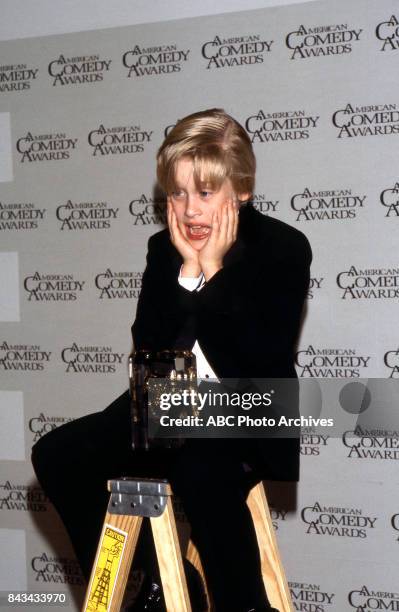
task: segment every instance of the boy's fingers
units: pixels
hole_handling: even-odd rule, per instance
[[[233,200],[229,200],[228,207],[228,228],[227,237],[229,242],[231,242],[233,238],[234,226],[234,205]]]

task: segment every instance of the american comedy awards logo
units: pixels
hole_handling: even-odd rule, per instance
[[[166,45],[142,46],[137,44],[131,49],[125,52],[122,57],[122,64],[127,70],[127,78],[149,76],[155,76],[177,73],[183,69],[184,63],[188,61],[190,49],[179,49],[178,45],[174,43]]]
[[[399,217],[399,182],[396,182],[392,187],[388,187],[383,190],[380,194],[380,202],[386,211],[385,217]]]
[[[307,27],[301,24],[297,30],[292,31],[287,34],[285,42],[287,47],[292,51],[289,59],[306,59],[312,57],[318,57],[330,55],[340,55],[352,52],[354,43],[359,42],[362,29],[348,26],[348,24],[338,24],[334,25],[326,25]]]
[[[77,84],[98,82],[102,81],[106,72],[109,71],[112,60],[108,59],[107,60],[101,59],[99,55],[76,56],[68,57],[62,54],[58,58],[51,60],[48,66],[48,73],[52,79],[52,85],[56,86],[79,85]]]
[[[43,436],[54,429],[70,421],[75,420],[71,417],[61,416],[54,416],[48,415],[44,413],[41,413],[37,416],[33,417],[29,420],[28,425],[29,430],[33,435],[33,443],[34,443]]]
[[[142,280],[142,272],[114,272],[109,267],[106,271],[99,274],[94,279],[95,285],[98,290],[98,295],[99,299],[121,299],[125,298],[132,299],[138,299],[140,293]]]
[[[325,434],[319,434],[315,428],[309,427],[301,427],[300,444],[300,454],[304,456],[319,456],[320,454],[327,446],[330,436]]]
[[[7,371],[41,371],[45,370],[49,363],[52,352],[42,349],[41,345],[31,344],[13,344],[3,340],[0,344],[0,370]]]
[[[320,587],[320,585],[316,584],[297,582],[288,582],[289,587],[292,600],[294,605],[294,609],[298,611],[309,612],[335,612],[330,606],[334,604],[335,593],[331,593]]]
[[[353,590],[348,593],[348,601],[351,607],[357,612],[374,612],[377,610],[381,611],[385,610],[390,611],[394,611],[399,610],[399,592],[389,592],[379,589],[374,589],[364,585],[361,587]]]
[[[299,378],[357,378],[367,375],[366,370],[369,366],[370,356],[358,355],[356,350],[352,348],[320,348],[309,344],[308,347],[297,352],[295,358],[295,362],[298,369]]]
[[[90,346],[75,343],[62,349],[61,358],[66,365],[65,371],[68,373],[85,373],[108,374],[112,374],[116,372],[118,366],[122,365],[122,360],[125,354],[116,352],[110,346]]]
[[[344,270],[337,275],[336,280],[337,285],[341,293],[341,299],[394,299],[399,297],[399,268],[361,268],[357,266],[351,266],[348,270]]]
[[[399,22],[398,18],[393,14],[388,21],[384,21],[379,23],[376,27],[375,34],[378,40],[382,41],[382,45],[379,51],[395,51],[399,50]]]
[[[37,229],[45,217],[46,209],[37,207],[35,203],[26,202],[22,203],[6,203],[0,202],[0,231],[5,230],[24,230]]]
[[[316,276],[318,277],[311,277],[309,283],[309,285],[307,293],[307,299],[314,299],[321,291],[322,290],[325,278],[320,276]]]
[[[367,429],[358,425],[352,430],[345,431],[342,436],[342,442],[347,451],[347,457],[351,459],[382,460],[392,460],[397,461],[399,458],[399,431],[387,431],[382,429],[378,430],[374,429]]]
[[[377,517],[369,516],[365,515],[362,509],[357,508],[330,506],[326,506],[317,500],[313,505],[301,508],[301,519],[306,527],[305,530],[307,534],[326,536],[333,536],[353,538],[367,538],[371,530],[375,528]]]
[[[30,67],[26,64],[22,63],[23,64],[0,65],[0,92],[20,91],[29,90],[33,81],[36,80],[39,69]]]
[[[51,133],[35,135],[28,131],[27,134],[16,141],[16,149],[21,156],[20,163],[29,162],[40,162],[66,160],[71,157],[72,152],[76,150],[78,139],[70,137],[65,133]]]
[[[383,360],[385,365],[388,369],[389,373],[389,378],[399,379],[399,346],[397,349],[389,350],[385,352]]]
[[[364,207],[367,195],[355,195],[351,189],[315,190],[306,187],[302,192],[294,194],[290,201],[291,208],[296,214],[296,222],[306,221],[338,220],[355,218],[360,209]]]
[[[211,40],[207,41],[202,45],[201,54],[205,60],[207,69],[218,68],[226,68],[236,66],[259,64],[263,63],[267,54],[271,51],[273,40],[263,40],[261,35],[257,34],[229,37],[225,37],[217,35]]]
[[[272,520],[273,526],[276,531],[282,528],[283,525],[287,519],[288,513],[288,511],[283,508],[279,508],[275,506],[270,505],[270,515]]]
[[[399,133],[399,112],[397,104],[387,104],[359,106],[348,103],[346,106],[335,111],[332,116],[332,123],[337,131],[337,138],[351,138],[371,136],[383,136]]]
[[[75,202],[69,199],[66,203],[61,205],[56,208],[56,217],[59,222],[59,230],[88,230],[109,229],[112,223],[117,217],[120,208],[111,207],[108,202],[99,201],[93,202]]]
[[[46,512],[48,509],[48,505],[49,501],[43,490],[39,487],[22,484],[10,480],[7,480],[0,483],[0,511],[9,511]]]
[[[28,295],[28,301],[46,302],[57,301],[76,301],[82,291],[85,281],[75,279],[74,274],[54,274],[50,273],[46,274],[37,272],[26,277],[23,283],[24,288]]]
[[[257,193],[252,196],[251,201],[255,209],[262,213],[266,215],[277,212],[277,208],[279,204],[279,200],[268,199],[266,195]]]
[[[166,224],[166,202],[164,197],[152,197],[147,194],[141,194],[130,201],[129,206],[129,211],[133,219],[133,225],[153,225]]]
[[[117,155],[121,154],[138,153],[144,152],[146,144],[150,142],[154,131],[142,130],[140,125],[135,125],[111,127],[105,127],[102,123],[98,128],[89,132],[88,137],[89,144],[92,148],[92,156],[98,156]]]
[[[245,122],[245,127],[250,137],[252,143],[264,143],[281,141],[304,140],[310,138],[313,130],[317,127],[319,116],[314,116],[304,110],[276,112],[266,112],[260,109],[257,113],[248,117]]]
[[[61,584],[78,585],[83,586],[85,583],[78,563],[75,558],[63,557],[57,557],[45,552],[31,558],[31,567],[33,571],[33,577],[35,582],[44,583]]]

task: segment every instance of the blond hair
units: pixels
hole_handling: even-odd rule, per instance
[[[193,175],[196,187],[200,189],[206,186],[215,189],[219,189],[226,178],[230,180],[236,195],[247,193],[252,195],[254,187],[256,163],[250,139],[243,127],[222,109],[210,109],[192,114],[178,121],[166,137],[157,154],[157,177],[162,188],[169,194],[176,189],[176,166],[180,159],[185,158],[191,159],[193,163]]]

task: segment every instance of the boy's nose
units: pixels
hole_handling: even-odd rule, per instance
[[[201,211],[200,204],[195,196],[192,196],[188,195],[187,197],[186,204],[185,213],[187,217],[193,217],[197,216],[201,214]]]

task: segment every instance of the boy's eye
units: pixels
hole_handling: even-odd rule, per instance
[[[209,190],[202,190],[198,193],[200,193],[200,196],[205,198],[210,196],[211,194],[212,196],[212,192]]]

